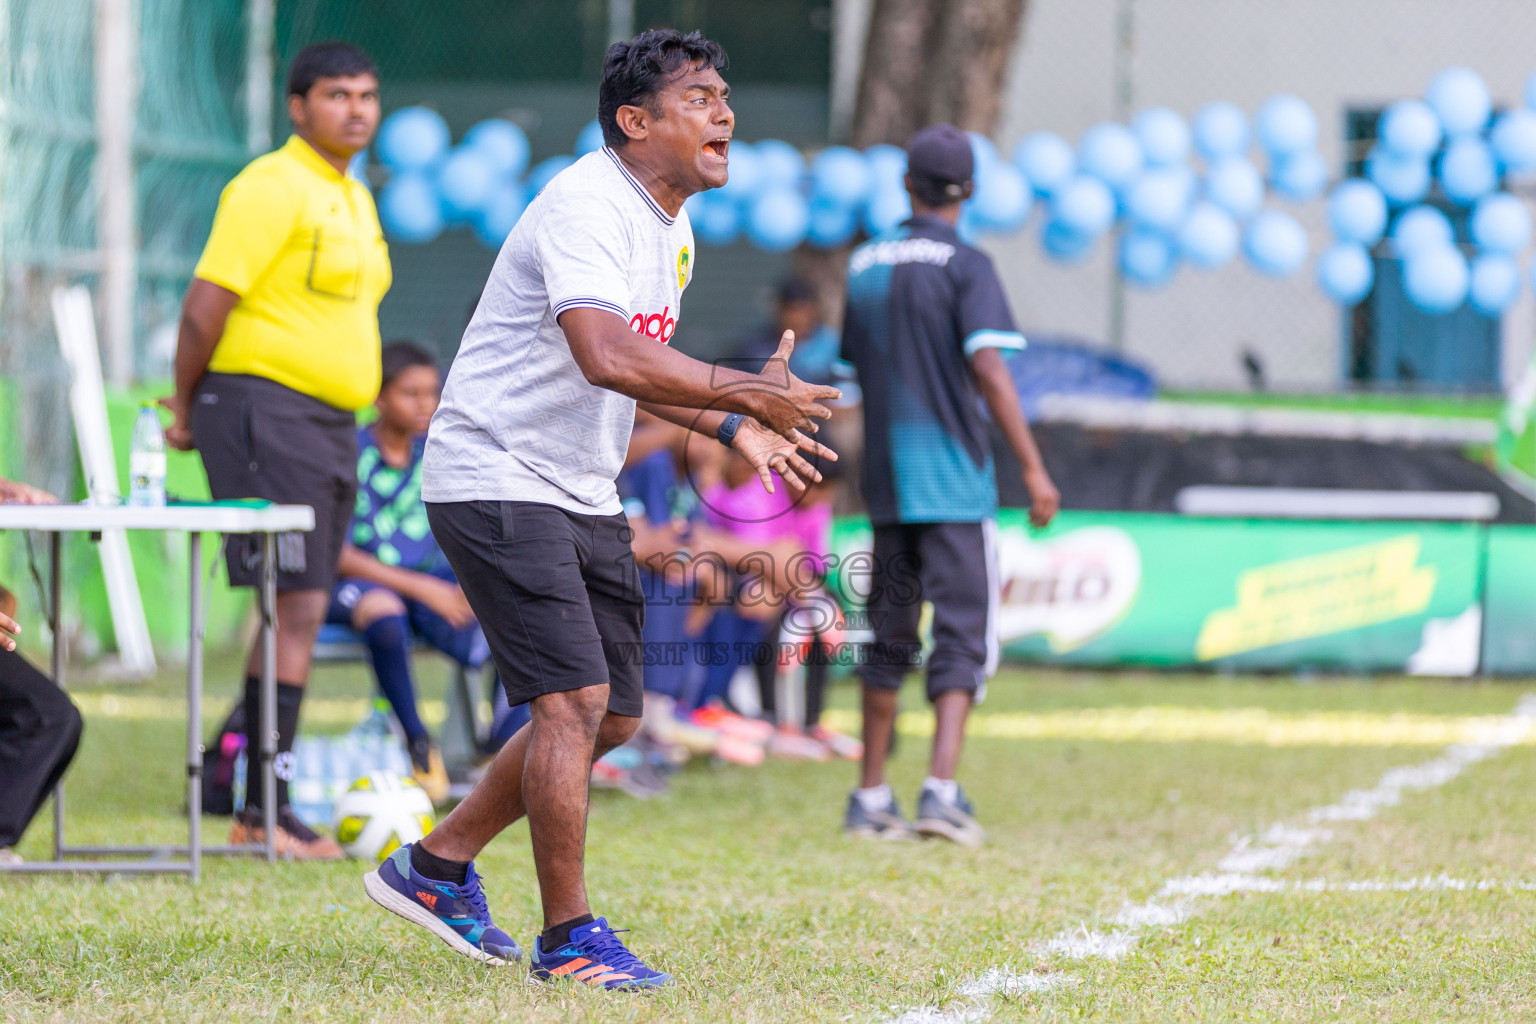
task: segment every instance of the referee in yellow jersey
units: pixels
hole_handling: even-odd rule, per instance
[[[378,70],[367,54],[348,44],[327,41],[306,48],[294,59],[288,78],[288,110],[295,132],[281,148],[253,161],[224,189],[207,243],[185,299],[175,363],[176,394],[165,402],[175,416],[166,438],[174,448],[199,450],[215,499],[259,498],[314,507],[315,530],[280,542],[277,573],[278,851],[301,860],[340,858],[338,844],[303,825],[287,803],[294,740],[315,637],[324,617],[356,494],[355,411],[374,400],[380,385],[380,336],[376,311],[391,282],[391,267],[374,203],[366,185],[347,174],[349,162],[372,141],[380,116]],[[244,703],[248,751],[258,751],[260,647],[255,644],[247,658]],[[257,582],[260,550],[247,538],[231,539],[227,565],[232,585],[251,586]],[[264,841],[256,786],[230,837],[236,843]]]

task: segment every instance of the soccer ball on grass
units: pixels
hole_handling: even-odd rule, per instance
[[[431,801],[415,781],[388,771],[373,771],[358,780],[336,801],[333,812],[334,831],[337,840],[350,857],[380,863],[402,845],[420,840],[434,825]]]

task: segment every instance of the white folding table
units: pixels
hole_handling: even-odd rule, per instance
[[[239,501],[173,504],[157,507],[98,505],[0,505],[0,530],[31,530],[49,534],[50,585],[48,619],[53,638],[52,672],[55,683],[64,688],[66,662],[61,619],[62,537],[66,532],[98,534],[108,530],[184,531],[189,534],[190,605],[187,674],[188,717],[186,750],[188,845],[118,846],[68,846],[65,842],[64,784],[61,780],[54,793],[54,855],[53,860],[0,865],[0,871],[31,872],[186,873],[195,884],[200,878],[202,855],[257,854],[275,862],[275,763],[277,743],[275,653],[276,536],[283,533],[312,531],[315,517],[310,506]],[[262,650],[260,717],[260,772],[265,843],[236,846],[205,846],[201,843],[203,646],[204,631],[202,537],[203,532],[223,534],[258,534],[261,539],[261,568],[259,592]],[[68,860],[79,857],[139,856],[144,860]]]

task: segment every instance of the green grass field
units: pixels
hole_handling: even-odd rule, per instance
[[[1224,858],[1293,841],[1269,826],[1315,829],[1307,809],[1351,805],[1350,790],[1372,790],[1388,769],[1443,758],[1447,742],[1512,712],[1526,685],[1073,674],[1008,670],[994,683],[974,739],[961,772],[992,838],[981,851],[931,843],[851,843],[838,833],[851,765],[771,763],[758,769],[688,765],[668,796],[644,804],[607,791],[594,797],[588,865],[593,899],[649,960],[678,974],[676,988],[644,997],[529,985],[522,970],[478,967],[373,905],[361,892],[362,865],[211,861],[200,888],[175,879],[0,877],[0,1021],[257,1020],[960,1022],[1031,1020],[1529,1020],[1536,1016],[1536,853],[1536,750],[1531,733],[1441,783],[1410,786],[1373,815],[1331,821],[1279,869],[1244,868],[1241,892],[1188,899],[1167,896],[1171,880],[1238,876]],[[70,783],[71,841],[178,839],[182,788],[176,678],[143,687],[91,690],[87,731]],[[540,922],[524,826],[501,837],[479,861],[499,924],[527,942]],[[312,729],[343,730],[367,684],[360,669],[327,669],[316,678]],[[894,781],[907,807],[924,772],[924,741],[909,733],[899,748]],[[1097,936],[1120,942],[1122,956],[1075,956],[1066,948]],[[45,856],[50,839],[46,810],[21,847],[25,856]],[[853,691],[838,688],[839,714],[847,715]],[[233,678],[227,663],[210,669],[213,681]],[[1156,729],[1135,731],[1155,706]]]

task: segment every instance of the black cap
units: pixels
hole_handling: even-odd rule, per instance
[[[957,201],[964,198],[964,187],[972,181],[974,170],[974,157],[969,136],[954,126],[947,124],[938,124],[922,128],[907,145],[908,175],[934,185],[950,200]]]

